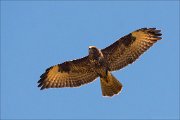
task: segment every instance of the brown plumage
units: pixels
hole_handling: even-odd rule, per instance
[[[101,85],[102,92],[103,96],[113,96],[114,94],[118,94],[122,89],[122,84],[109,72],[113,71],[118,70],[132,63],[142,54],[148,49],[156,42],[161,39],[161,35],[160,30],[156,30],[156,28],[144,28],[137,30],[121,38],[111,45],[102,50],[98,49],[94,46],[90,46],[89,49],[89,55],[80,59],[65,62],[51,67],[46,70],[45,73],[40,76],[41,79],[37,82],[39,83],[38,87],[41,87],[41,90],[47,88],[52,88],[73,87],[77,87],[91,82],[97,78],[98,77],[100,77]]]

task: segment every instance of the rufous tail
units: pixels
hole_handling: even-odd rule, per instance
[[[119,93],[122,89],[123,86],[122,85],[109,71],[107,77],[100,77],[101,84],[102,94],[104,96],[109,96],[110,97],[114,95]]]

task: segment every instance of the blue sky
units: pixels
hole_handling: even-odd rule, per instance
[[[154,2],[150,1],[134,1],[136,2],[128,1],[96,1],[92,2],[72,1],[63,2],[54,1],[24,2],[20,1],[12,2],[1,1],[1,119],[55,119],[72,118],[81,119],[86,118],[93,119],[98,118],[105,119],[133,119],[131,118],[140,119],[154,118],[169,119],[179,119],[179,31],[179,6],[178,1],[171,2],[165,1]],[[133,31],[143,27],[155,27],[162,30],[162,40],[158,42],[149,50],[144,54],[133,64],[119,71],[113,72],[114,76],[122,82],[124,87],[120,95],[109,98],[102,97],[99,78],[91,84],[85,85],[79,88],[51,89],[40,91],[37,87],[37,81],[46,68],[65,61],[82,57],[88,54],[88,46],[94,45],[99,48],[103,48],[111,44],[121,37]]]

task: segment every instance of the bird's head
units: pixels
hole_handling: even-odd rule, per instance
[[[89,46],[89,55],[93,57],[93,58],[98,57],[103,57],[103,55],[101,51],[102,50],[100,50],[94,46]]]
[[[98,52],[99,50],[94,46],[89,46],[89,54],[94,54]]]

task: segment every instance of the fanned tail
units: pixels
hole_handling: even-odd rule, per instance
[[[119,93],[122,89],[123,86],[122,85],[109,71],[108,74],[106,78],[101,77],[100,79],[101,83],[102,95],[105,96],[109,96],[110,97],[114,95]]]

